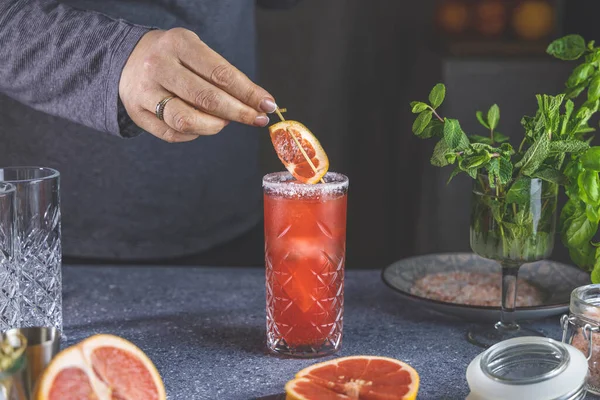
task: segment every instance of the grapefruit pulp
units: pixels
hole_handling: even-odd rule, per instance
[[[329,169],[329,161],[327,156],[316,137],[305,126],[299,122],[291,120],[286,120],[274,124],[269,127],[270,137],[276,152],[279,158],[289,172],[299,181],[303,183],[314,184],[320,181]],[[302,149],[307,156],[310,162],[304,156]],[[297,142],[301,145],[302,151],[298,146]],[[296,139],[292,138],[292,134]]]
[[[300,371],[293,380],[289,381],[285,387],[287,400],[415,400],[419,387],[419,374],[407,364],[391,358],[370,356],[353,356],[340,358],[316,364]]]
[[[97,400],[165,400],[166,396],[162,380],[154,365],[150,360],[141,350],[131,343],[121,338],[110,335],[96,335],[66,349],[57,355],[45,370],[37,386],[35,400],[80,400],[84,399]]]

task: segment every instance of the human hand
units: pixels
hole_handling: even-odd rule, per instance
[[[220,132],[231,120],[252,126],[265,127],[270,120],[265,113],[273,113],[277,107],[273,98],[267,91],[255,84],[245,75],[210,48],[193,32],[182,28],[175,28],[167,31],[154,30],[147,33],[142,37],[130,56],[122,72],[119,87],[120,98],[133,122],[155,136],[170,143],[190,141],[201,135],[211,135]],[[175,96],[165,104],[162,121],[156,116],[157,104],[170,96]]]

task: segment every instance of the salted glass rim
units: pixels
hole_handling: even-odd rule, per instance
[[[327,172],[324,177],[325,182],[316,184],[307,184],[296,181],[294,184],[294,189],[299,192],[312,192],[344,190],[348,188],[349,180],[347,176],[343,174],[335,172]],[[266,174],[263,178],[262,182],[265,189],[274,190],[281,189],[281,190],[290,188],[289,181],[296,179],[287,171],[281,171]]]
[[[39,181],[50,180],[58,178],[60,176],[60,172],[57,170],[49,167],[29,166],[12,166],[10,167],[0,167],[0,182],[17,183],[21,183]],[[38,177],[23,179],[4,179],[3,176],[5,171],[40,171],[44,173],[44,175]]]

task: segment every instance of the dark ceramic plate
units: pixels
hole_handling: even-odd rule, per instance
[[[440,301],[418,296],[411,293],[413,283],[427,274],[458,271],[489,272],[499,273],[500,267],[496,262],[482,258],[472,253],[449,253],[418,256],[397,261],[384,269],[382,275],[383,281],[391,288],[405,298],[432,310],[457,316],[472,321],[497,321],[500,317],[500,307],[467,305]],[[589,274],[572,266],[552,261],[545,260],[525,265],[520,270],[519,275],[541,290],[544,296],[543,303],[537,306],[527,307],[518,307],[516,311],[516,320],[523,320],[538,319],[561,314],[568,311],[571,291],[577,287],[590,283]]]

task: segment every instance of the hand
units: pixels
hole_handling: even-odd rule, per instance
[[[190,141],[201,135],[210,135],[218,133],[232,120],[249,125],[263,127],[267,125],[269,120],[265,113],[273,113],[277,107],[273,98],[267,91],[255,84],[245,75],[210,48],[193,32],[182,28],[177,28],[166,31],[152,30],[142,37],[130,56],[122,72],[119,87],[119,95],[130,117],[138,126],[159,138],[171,143]],[[155,114],[157,103],[169,96],[176,96],[164,107],[164,121],[159,120]]]

